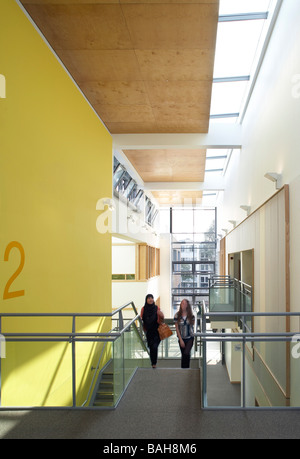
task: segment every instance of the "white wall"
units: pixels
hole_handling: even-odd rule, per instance
[[[119,239],[119,241],[125,240],[135,243],[146,243],[153,247],[159,248],[160,244],[159,236],[157,228],[152,228],[144,223],[144,216],[133,211],[126,203],[114,198],[114,210],[112,213],[112,232],[114,237]],[[156,276],[148,281],[143,282],[139,281],[135,282],[131,281],[112,282],[112,307],[115,308],[127,303],[133,301],[139,312],[145,301],[145,296],[150,292],[156,300],[160,295],[160,276]],[[136,248],[133,246],[120,246],[117,245],[112,247],[112,274],[131,274],[135,273],[135,252]],[[129,218],[133,216],[134,222]]]
[[[221,228],[233,229],[228,220],[242,221],[246,216],[244,211],[240,209],[240,205],[250,205],[253,210],[257,208],[271,196],[275,190],[273,183],[263,177],[266,172],[272,172],[283,173],[283,183],[289,184],[300,175],[300,157],[299,153],[300,137],[299,123],[300,115],[300,84],[295,82],[300,82],[300,15],[299,0],[284,1],[261,69],[258,78],[242,127],[242,151],[234,150],[225,178],[225,191],[220,197],[218,205],[218,224],[219,232]]]
[[[228,262],[228,254],[254,249],[254,312],[286,312],[287,306],[288,291],[286,287],[286,280],[289,274],[288,266],[286,264],[286,238],[287,234],[286,207],[288,203],[288,191],[284,188],[262,206],[246,220],[230,233],[226,238],[226,258]],[[262,361],[277,382],[277,391],[288,392],[286,368],[288,368],[286,357],[287,349],[285,343],[273,343],[255,343],[255,358]],[[281,317],[270,317],[266,318],[254,318],[254,333],[275,333],[286,332],[286,319]],[[268,387],[265,387],[265,393],[269,392]]]
[[[115,210],[112,213],[112,234],[118,237],[124,237],[133,241],[140,242],[144,242],[153,247],[159,247],[159,237],[158,222],[155,222],[156,227],[152,228],[145,224],[143,213],[139,213],[132,210],[127,204],[116,198],[113,198]],[[132,218],[134,221],[131,220],[131,216]]]
[[[171,298],[171,233],[162,233],[160,239],[160,300],[161,308],[165,315],[165,317],[170,318],[171,314],[171,307],[172,303]]]
[[[300,10],[299,0],[284,0],[282,6],[243,124],[243,150],[234,152],[225,177],[225,191],[218,202],[218,227],[232,229],[227,220],[235,220],[240,223],[245,217],[245,212],[240,209],[240,205],[250,205],[253,212],[275,192],[274,184],[263,177],[266,172],[274,172],[281,173],[283,177],[283,184],[289,184],[290,193],[290,303],[292,312],[300,311],[300,285],[299,281],[300,273],[300,206],[299,202],[300,190],[300,130],[299,125],[300,109]],[[291,405],[300,406],[299,384],[300,380],[300,359],[291,358]],[[291,330],[299,333],[299,320],[293,318]],[[270,259],[266,259],[265,263],[270,263]],[[261,258],[260,263],[265,262]]]
[[[136,249],[135,244],[131,245],[112,245],[112,274],[135,274],[136,266]]]
[[[149,293],[153,294],[154,298],[157,299],[160,295],[160,280],[159,276],[153,278],[148,281],[140,282],[118,282],[116,281],[112,282],[112,307],[115,308],[132,301],[134,302],[139,313],[145,301],[145,296]]]

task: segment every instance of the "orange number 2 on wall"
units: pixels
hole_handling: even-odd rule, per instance
[[[17,248],[21,254],[21,258],[19,266],[15,272],[10,278],[7,283],[4,290],[3,299],[9,299],[25,295],[25,291],[24,290],[14,291],[9,291],[10,288],[12,284],[21,272],[24,266],[25,260],[25,252],[23,247],[19,242],[15,241],[12,242],[7,245],[4,256],[4,261],[8,261],[10,252],[13,248]]]

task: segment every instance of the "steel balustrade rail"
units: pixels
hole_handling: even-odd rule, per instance
[[[142,330],[142,322],[133,301],[131,301],[121,306],[111,313],[0,313],[0,335],[4,337],[6,342],[69,342],[72,346],[72,408],[82,408],[76,406],[76,342],[101,342],[106,343],[116,341],[122,335],[137,321],[140,323],[140,330]],[[2,318],[32,318],[44,318],[48,317],[59,318],[72,318],[72,332],[58,333],[2,333]],[[80,333],[76,332],[76,318],[107,318],[115,316],[118,313],[119,327],[119,331],[110,330],[108,333]],[[122,312],[128,306],[132,307],[135,317],[131,319],[124,325],[124,320]],[[23,409],[23,407],[16,407],[3,408],[1,404],[1,359],[0,357],[0,410],[7,409]],[[52,407],[33,407],[40,409],[49,409]],[[64,409],[70,409],[70,407],[54,407]]]
[[[215,316],[227,318],[230,317],[239,317],[243,318],[248,317],[300,317],[300,312],[242,312],[205,312],[202,310],[201,316],[202,328],[201,326],[202,332],[198,332],[194,334],[201,339],[203,345],[202,386],[202,405],[203,409],[217,409],[224,410],[241,409],[245,410],[254,409],[260,409],[257,407],[246,407],[246,402],[245,398],[246,394],[245,382],[246,360],[246,342],[293,342],[293,338],[300,333],[294,332],[289,332],[257,333],[251,332],[231,333],[218,333],[208,334],[206,328],[206,318]],[[242,400],[241,407],[208,407],[207,402],[207,383],[206,344],[211,341],[224,342],[242,342]],[[300,407],[264,407],[264,409],[299,409]],[[245,330],[245,319],[243,322],[244,328]]]

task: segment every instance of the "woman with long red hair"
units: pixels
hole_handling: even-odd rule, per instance
[[[183,299],[180,304],[179,311],[175,314],[174,319],[177,334],[180,348],[182,356],[181,363],[181,368],[190,368],[190,361],[191,351],[194,341],[194,330],[195,318],[193,314],[191,306],[188,300]]]

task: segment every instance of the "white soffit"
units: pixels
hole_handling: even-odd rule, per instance
[[[113,147],[121,150],[129,149],[133,150],[144,149],[181,148],[188,149],[196,149],[200,148],[207,149],[219,148],[230,149],[239,149],[242,145],[242,129],[241,125],[237,124],[230,125],[225,123],[220,123],[211,126],[208,134],[113,134]]]

